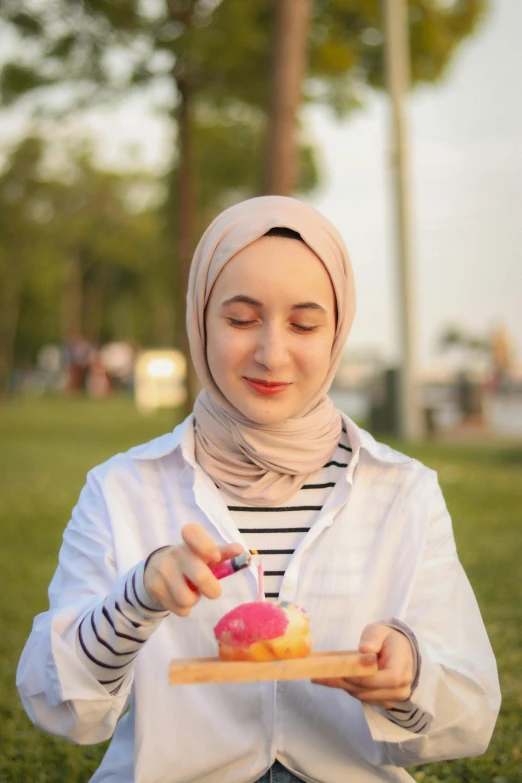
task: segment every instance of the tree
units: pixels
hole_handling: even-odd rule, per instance
[[[147,345],[172,345],[176,319],[180,317],[184,294],[176,283],[171,248],[177,234],[171,216],[177,213],[177,192],[165,181],[139,171],[120,173],[100,170],[93,165],[89,144],[67,145],[61,137],[51,144],[33,136],[23,139],[10,153],[0,175],[0,342],[1,386],[5,393],[13,361],[32,364],[42,343],[66,343],[75,335],[82,334],[95,344],[115,339],[131,339]],[[210,114],[196,124],[195,172],[205,185],[198,190],[197,213],[206,224],[218,203],[222,206],[253,191],[256,176],[250,163],[253,156],[257,158],[262,144],[261,129]],[[316,174],[310,158],[305,157],[303,186],[314,186]]]
[[[44,155],[46,145],[34,136],[22,140],[12,152],[0,176],[0,278],[2,297],[0,324],[0,387],[6,395],[13,360],[32,362],[39,347],[45,342],[65,342],[79,332],[94,342],[122,337],[170,345],[173,337],[172,284],[168,285],[168,255],[156,204],[135,207],[159,184],[152,182],[150,176],[139,172],[123,174],[100,171],[93,166],[86,148],[70,149],[62,165],[53,168]]]
[[[33,101],[65,111],[139,89],[160,90],[165,97],[160,108],[169,113],[177,127],[177,250],[178,286],[184,291],[188,266],[195,241],[196,211],[196,179],[194,175],[194,124],[207,110],[237,117],[266,133],[266,109],[268,105],[271,40],[275,8],[284,5],[273,0],[221,0],[165,0],[150,4],[132,0],[88,0],[72,5],[64,0],[51,0],[37,4],[29,0],[4,0],[0,13],[5,28],[19,42],[11,57],[5,57],[0,80],[0,95],[6,105],[30,95]],[[327,104],[340,115],[361,102],[366,88],[383,86],[380,0],[316,0],[312,7],[309,35],[309,64],[303,99]],[[437,4],[429,0],[409,0],[413,82],[439,79],[460,41],[472,32],[485,10],[485,0],[460,0],[451,4]],[[59,94],[51,89],[60,83]]]
[[[43,184],[39,176],[39,167],[42,149],[41,140],[28,138],[18,146],[0,178],[0,284],[0,397],[5,398],[8,392],[9,377],[13,361],[15,342],[19,319],[22,290],[32,254],[39,249],[39,235],[37,225],[43,213]]]
[[[279,0],[276,7],[270,108],[268,114],[265,172],[263,191],[267,194],[291,195],[295,191],[298,174],[298,152],[297,141],[298,113],[302,100],[302,86],[306,70],[308,29],[311,9],[310,0]]]
[[[270,69],[275,9],[286,8],[286,2],[230,0],[162,0],[152,4],[131,0],[88,0],[72,5],[64,0],[51,0],[37,4],[32,0],[4,0],[0,12],[0,21],[16,42],[5,54],[0,76],[0,96],[5,106],[29,94],[39,105],[67,111],[98,100],[117,99],[128,90],[162,88],[161,107],[181,122],[185,103],[194,117],[201,106],[222,110],[245,109],[265,119],[269,96],[269,81],[266,76]],[[314,0],[309,31],[309,64],[304,94],[305,100],[325,103],[341,114],[361,101],[365,87],[383,87],[383,63],[380,0]],[[486,0],[461,0],[451,3],[435,3],[430,0],[409,0],[409,16],[413,83],[439,79],[460,42],[474,30],[486,9]],[[52,89],[57,83],[62,86],[59,96]]]
[[[470,333],[456,325],[449,325],[439,336],[439,347],[442,352],[453,350],[458,352],[459,366],[456,376],[456,382],[455,387],[459,409],[465,421],[482,414],[482,390],[480,382],[473,380],[473,370],[477,360],[487,361],[491,359],[491,347],[489,341],[480,336]]]
[[[490,352],[490,345],[488,340],[482,337],[467,332],[458,326],[454,325],[450,325],[440,334],[438,342],[441,351],[455,348],[464,352],[462,359],[464,368],[473,356],[484,354]]]

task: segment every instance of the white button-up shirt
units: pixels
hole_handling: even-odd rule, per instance
[[[411,703],[428,718],[420,735],[394,724],[378,709],[361,703],[345,692],[300,681],[168,686],[168,670],[171,659],[217,655],[213,626],[233,606],[258,598],[257,572],[254,566],[222,581],[223,595],[215,601],[202,599],[186,619],[169,614],[140,651],[132,674],[112,697],[85,668],[77,654],[76,637],[79,622],[131,568],[159,546],[181,542],[181,528],[189,522],[198,522],[221,544],[243,541],[212,479],[195,463],[192,417],[170,433],[118,456],[91,471],[65,533],[58,568],[49,589],[50,609],[37,617],[19,665],[17,683],[26,711],[34,723],[49,732],[86,745],[114,736],[93,783],[251,783],[277,759],[308,783],[337,783],[411,780],[403,766],[482,753],[488,745],[500,704],[496,665],[472,590],[458,560],[450,520],[434,471],[378,442],[344,416],[353,453],[345,480],[337,483],[317,520],[294,553],[283,580],[280,599],[295,601],[309,613],[315,651],[356,649],[364,626],[384,618],[396,618],[415,632],[422,660],[420,679]]]

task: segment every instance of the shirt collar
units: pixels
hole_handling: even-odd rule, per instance
[[[185,461],[195,467],[194,444],[193,413],[171,432],[157,438],[143,445],[131,450],[131,458],[139,460],[153,460],[166,456],[180,447]],[[358,462],[359,453],[363,448],[374,460],[387,464],[403,464],[411,461],[411,458],[374,439],[372,435],[360,427],[349,417],[345,413],[340,413],[346,428],[353,455]]]
[[[352,449],[353,456],[358,458],[360,450],[363,449],[375,460],[386,464],[403,464],[413,461],[411,458],[383,443],[377,441],[370,433],[356,425],[354,421],[345,414],[341,412],[341,417],[346,427],[349,442]]]
[[[159,459],[172,453],[177,449],[180,448],[185,459],[191,465],[195,465],[194,446],[194,433],[193,424],[194,416],[191,414],[171,432],[165,434],[131,450],[130,456],[134,459],[139,460],[152,460]]]

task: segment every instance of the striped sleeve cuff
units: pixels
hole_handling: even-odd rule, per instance
[[[419,709],[410,701],[400,702],[401,707],[393,707],[387,710],[381,710],[382,714],[389,720],[398,726],[411,732],[417,734],[422,733],[425,729],[429,727],[430,721],[430,717]]]
[[[414,661],[413,672],[413,678],[410,699],[403,702],[398,702],[393,708],[380,710],[385,717],[400,727],[417,734],[421,733],[428,728],[431,721],[430,717],[414,705],[414,693],[419,681],[422,661],[418,642],[416,636],[408,625],[402,621],[396,618],[392,618],[383,622],[385,624],[404,634],[410,642],[412,649]]]
[[[118,582],[105,599],[82,619],[77,632],[77,651],[85,666],[91,673],[111,694],[115,694],[121,687],[127,675],[132,671],[135,659],[144,644],[167,615],[168,611],[153,602],[145,591],[143,576],[146,559],[128,572],[126,576]]]

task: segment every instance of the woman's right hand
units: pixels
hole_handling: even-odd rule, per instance
[[[182,528],[183,544],[162,549],[155,553],[148,562],[144,574],[144,587],[151,599],[175,614],[182,617],[189,615],[192,608],[200,599],[202,595],[210,599],[217,599],[222,594],[222,587],[208,566],[217,564],[244,552],[240,544],[231,544],[219,547],[203,527],[196,523],[190,523]],[[187,578],[197,590],[191,589],[187,583]]]

